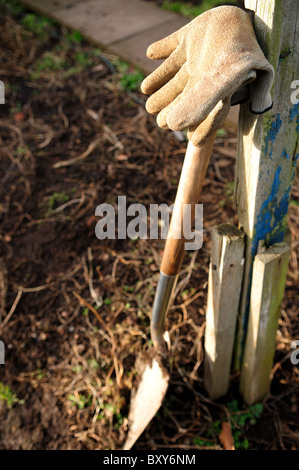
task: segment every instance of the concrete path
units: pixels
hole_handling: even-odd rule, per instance
[[[164,37],[185,25],[189,21],[180,15],[161,9],[150,3],[138,0],[20,0],[26,6],[55,19],[69,28],[78,30],[88,39],[103,48],[112,52],[139,67],[147,74],[151,72],[156,68],[158,61],[150,61],[146,56],[146,48],[153,42]]]
[[[140,68],[146,74],[151,73],[161,61],[151,61],[146,56],[146,49],[152,43],[172,33],[186,24],[188,20],[180,15],[162,9],[153,4],[139,0],[19,0],[26,6],[38,12],[53,18],[71,29],[79,30],[84,37],[102,48],[115,54]],[[236,130],[237,124],[239,107],[232,107],[226,123],[230,127]]]

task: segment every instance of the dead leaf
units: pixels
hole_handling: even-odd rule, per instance
[[[116,156],[116,160],[121,161],[126,161],[128,160],[128,156],[124,154],[118,154],[120,155]]]
[[[24,120],[25,115],[24,114],[23,112],[19,112],[14,115],[14,120],[16,121],[20,121]]]
[[[235,450],[234,441],[234,439],[232,433],[231,426],[229,422],[223,422],[222,424],[222,428],[221,432],[219,436],[220,441],[225,451],[226,450]]]

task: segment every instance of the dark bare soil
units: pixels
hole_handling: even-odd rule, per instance
[[[128,203],[173,203],[186,144],[178,141],[172,132],[160,130],[141,104],[145,98],[137,91],[125,92],[120,83],[122,72],[112,73],[93,47],[81,41],[66,43],[68,31],[51,24],[34,33],[23,25],[25,12],[11,14],[5,7],[0,15],[0,34],[1,78],[5,84],[6,104],[0,107],[1,156],[0,165],[0,225],[1,295],[0,338],[6,345],[6,364],[0,366],[0,380],[14,395],[9,403],[7,391],[0,393],[0,449],[119,449],[127,432],[127,416],[131,389],[135,379],[134,363],[138,354],[149,350],[149,320],[164,242],[160,240],[98,240],[95,235],[95,207],[105,201],[116,206],[118,196],[125,195]],[[229,394],[217,403],[209,401],[203,389],[203,343],[211,226],[225,222],[237,223],[232,196],[236,143],[236,135],[225,128],[217,138],[201,199],[204,206],[204,244],[200,251],[186,255],[179,280],[176,299],[166,319],[172,345],[171,383],[162,408],[136,445],[137,449],[183,448],[222,448],[219,438],[220,423],[229,416],[236,424],[234,434],[237,448],[262,449],[299,449],[298,368],[292,365],[289,358],[291,340],[299,338],[298,317],[298,293],[296,289],[298,236],[296,230],[298,219],[298,177],[294,184],[289,214],[289,226],[292,237],[292,253],[278,334],[272,387],[259,418],[240,421],[237,417],[251,411],[244,407],[238,394],[239,374],[233,373]],[[110,62],[118,63],[115,57],[106,56]]]

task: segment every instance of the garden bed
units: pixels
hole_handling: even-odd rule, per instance
[[[119,449],[127,432],[127,418],[130,394],[135,377],[134,363],[137,356],[150,348],[149,321],[164,243],[160,240],[98,240],[95,235],[95,207],[105,201],[116,206],[118,196],[125,195],[129,204],[173,203],[175,196],[186,144],[180,142],[172,132],[159,129],[153,117],[144,111],[145,96],[139,92],[140,73],[114,56],[106,55],[83,41],[79,34],[70,32],[48,20],[3,2],[0,27],[1,53],[1,78],[5,84],[6,104],[1,106],[0,215],[1,304],[3,309],[0,336],[6,347],[6,364],[1,366],[0,399],[0,449]],[[208,399],[203,388],[203,343],[211,227],[226,222],[237,224],[232,198],[236,147],[236,136],[226,128],[219,131],[200,202],[204,204],[204,244],[200,251],[185,256],[174,306],[170,310],[167,320],[172,346],[171,383],[162,408],[136,444],[137,449],[181,449],[222,448],[219,436],[223,420],[231,419],[236,449],[298,449],[298,370],[289,360],[290,342],[299,335],[295,280],[298,273],[296,227],[298,220],[298,177],[294,184],[289,214],[289,226],[292,237],[292,253],[277,340],[273,381],[270,395],[265,403],[247,409],[243,406],[238,393],[239,375],[233,374],[228,395],[216,404]]]

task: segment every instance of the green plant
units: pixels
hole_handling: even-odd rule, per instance
[[[69,65],[68,61],[62,56],[52,53],[46,52],[40,59],[36,61],[34,69],[31,73],[30,78],[33,80],[39,79],[42,74],[47,74],[51,72],[56,72],[68,69]]]
[[[15,403],[21,404],[24,404],[24,400],[20,400],[15,393],[13,393],[9,386],[5,386],[1,381],[0,384],[0,404],[2,403],[7,406],[10,410]]]
[[[17,101],[15,106],[9,108],[9,112],[13,114],[21,112],[22,108],[22,103],[21,101]]]
[[[83,40],[82,34],[79,31],[75,30],[70,33],[67,33],[66,36],[67,41],[71,43],[77,44],[81,44]]]
[[[40,380],[44,377],[45,373],[40,369],[37,369],[37,370],[30,373],[31,376]]]
[[[221,128],[217,130],[216,133],[217,136],[225,136],[227,134],[225,130]]]
[[[117,59],[115,63],[116,68],[118,72],[121,76],[119,82],[122,89],[132,91],[136,90],[140,85],[143,79],[144,79],[144,75],[141,70],[137,68],[132,66],[126,62],[119,59]]]
[[[125,292],[133,292],[135,290],[135,286],[132,286],[124,285],[123,290]]]
[[[92,401],[92,396],[88,394],[87,396],[86,396],[82,394],[78,394],[76,395],[70,395],[69,394],[68,399],[74,407],[75,406],[80,409],[83,409],[90,406]]]
[[[205,11],[215,7],[224,3],[236,4],[234,0],[229,1],[217,0],[203,0],[200,5],[194,5],[180,1],[176,2],[164,1],[162,8],[167,10],[176,12],[181,14],[191,19],[196,17],[201,14]]]
[[[234,192],[234,181],[230,182],[228,182],[226,186],[225,192],[227,196],[232,196]]]
[[[259,403],[252,405],[246,410],[239,410],[238,404],[237,400],[233,400],[232,402],[228,403],[227,407],[229,412],[230,418],[231,427],[234,439],[235,446],[236,450],[247,450],[249,447],[249,442],[246,438],[242,439],[243,428],[248,424],[253,426],[261,415],[263,410],[263,404]]]
[[[47,211],[45,215],[48,216],[52,214],[54,209],[55,204],[60,203],[66,202],[69,200],[69,196],[63,191],[59,193],[56,192],[51,195],[48,200],[48,207]]]
[[[99,367],[99,363],[94,359],[88,359],[87,361],[89,365],[92,369],[98,369]]]
[[[246,426],[254,425],[261,416],[263,409],[263,405],[260,403],[253,405],[246,409],[240,409],[237,400],[233,400],[227,404],[227,408],[233,437],[236,450],[249,450],[249,439],[243,438],[244,428]],[[213,445],[211,438],[219,437],[222,427],[222,423],[228,419],[214,421],[213,426],[209,429],[208,429],[204,435],[194,439],[194,444],[200,446]]]
[[[234,186],[234,182],[228,182],[226,185],[225,191],[226,198],[223,199],[219,201],[220,208],[221,207],[225,207],[227,203],[231,203],[233,202]]]
[[[195,438],[193,442],[195,442],[193,443],[199,447],[210,447],[215,445],[214,442],[213,442],[209,440],[199,438]]]
[[[44,16],[38,16],[32,13],[29,13],[24,16],[21,20],[21,24],[25,29],[41,39],[45,39],[49,37],[49,32],[48,30],[49,26],[53,26],[55,24],[54,20]]]
[[[99,420],[106,419],[109,414],[113,416],[116,428],[119,428],[123,423],[124,418],[120,412],[114,404],[108,404],[102,403],[99,407],[100,411],[97,419]]]
[[[4,13],[9,14],[13,16],[17,16],[21,14],[24,10],[24,7],[21,5],[20,4],[18,0],[0,0],[0,7],[2,11],[2,15]]]

